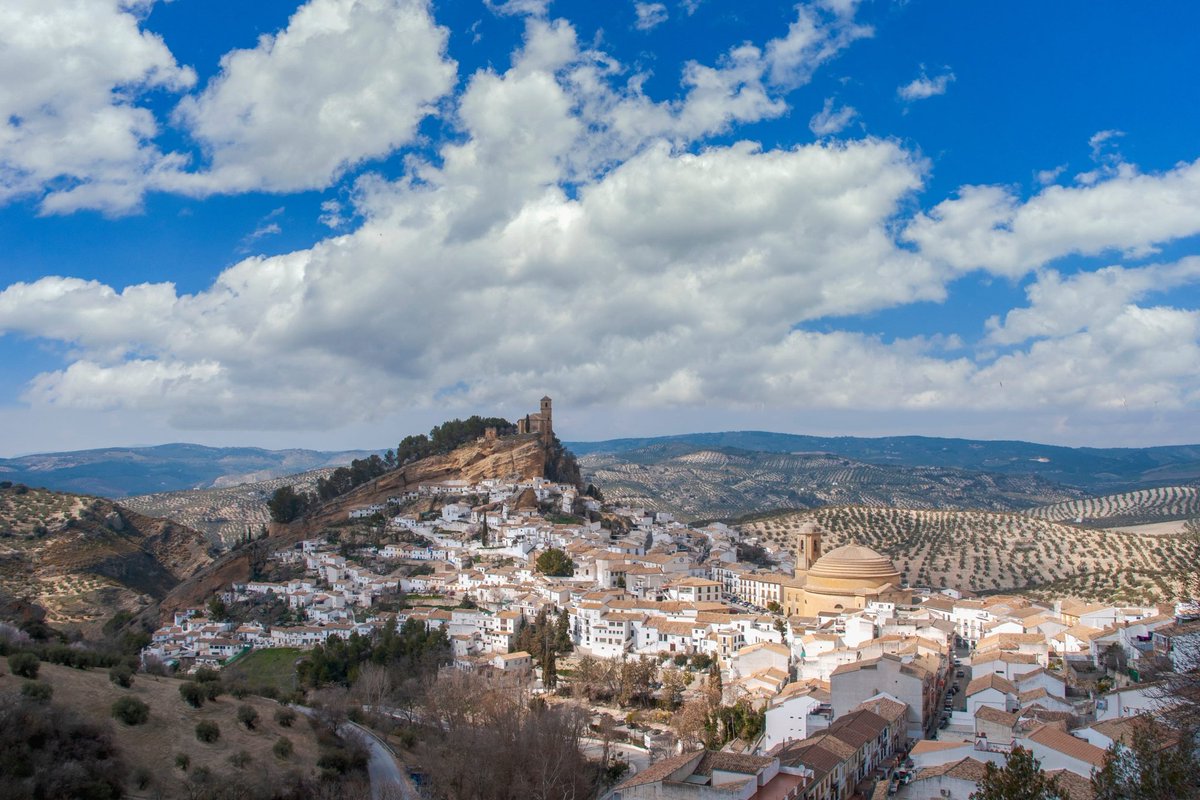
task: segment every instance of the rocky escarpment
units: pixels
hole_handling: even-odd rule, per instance
[[[475,483],[488,479],[523,480],[545,476],[548,453],[537,435],[517,435],[494,438],[481,437],[444,455],[435,455],[398,468],[325,503],[297,522],[274,528],[271,535],[306,535],[335,522],[345,520],[350,510],[373,504],[386,502],[388,498],[399,496],[424,484],[458,480]]]
[[[481,437],[446,454],[431,456],[393,470],[319,506],[303,518],[287,524],[270,524],[268,539],[237,548],[177,587],[162,601],[160,613],[204,603],[215,592],[227,587],[231,582],[248,580],[251,574],[253,559],[260,557],[259,549],[277,550],[289,547],[301,540],[318,536],[329,526],[346,521],[351,510],[385,502],[390,498],[401,496],[423,484],[459,480],[475,483],[486,479],[523,480],[546,476],[547,465],[561,464],[563,459],[574,460],[555,447],[550,453],[537,435],[516,435],[495,438]]]

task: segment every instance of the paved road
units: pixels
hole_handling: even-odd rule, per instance
[[[369,749],[368,774],[370,779],[373,800],[397,800],[420,800],[416,789],[400,766],[389,748],[376,736],[364,727],[349,721],[338,730],[342,736],[358,734]]]
[[[632,746],[623,743],[611,742],[609,746],[609,754],[617,754],[622,756],[631,767],[630,774],[640,772],[650,765],[650,754],[646,749]],[[581,749],[588,758],[599,759],[603,753],[603,740],[584,738],[581,741]]]
[[[368,774],[371,786],[373,800],[421,800],[420,796],[411,781],[402,769],[389,748],[376,736],[364,727],[352,722],[347,722],[339,727],[338,732],[343,738],[349,735],[356,735],[363,740],[369,751]],[[290,706],[308,717],[316,716],[313,708],[294,704]]]

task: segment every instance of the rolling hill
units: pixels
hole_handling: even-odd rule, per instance
[[[119,688],[110,681],[106,670],[73,668],[42,662],[37,678],[53,690],[52,704],[66,708],[109,736],[125,774],[112,776],[124,785],[125,797],[191,798],[218,781],[228,789],[227,797],[255,797],[267,794],[253,791],[265,787],[280,787],[298,778],[316,782],[321,745],[316,730],[302,717],[285,728],[275,718],[279,703],[251,695],[239,700],[226,695],[197,709],[184,704],[179,692],[181,680],[138,674],[130,688]],[[149,717],[144,724],[132,726],[112,720],[111,705],[121,697],[133,697],[149,706]],[[214,743],[197,742],[194,726],[203,721],[217,724],[220,735]],[[19,692],[24,680],[0,669],[0,694]],[[245,704],[259,713],[253,731],[238,722],[237,709]],[[283,736],[290,740],[293,750],[285,759],[273,754],[273,746]],[[248,760],[240,767],[231,763],[232,755],[245,753]],[[187,756],[187,770],[180,768],[177,755]]]
[[[824,453],[878,466],[933,467],[1007,475],[1027,475],[1077,488],[1093,495],[1161,485],[1188,484],[1200,481],[1200,444],[1141,448],[1073,448],[1017,441],[992,441],[910,436],[872,438],[850,437],[820,437],[753,431],[697,433],[663,437],[592,442],[569,442],[565,444],[579,457],[606,455],[618,461],[638,460],[638,453],[656,452],[666,459],[702,450],[735,449],[745,451],[798,454]]]
[[[289,475],[321,468],[345,465],[354,459],[369,456],[369,451],[325,452],[299,449],[271,450],[256,448],[216,448],[190,444],[167,444],[153,447],[112,448],[25,456],[0,460],[0,479],[53,490],[115,498],[159,492],[168,492],[200,488],[217,488]]]
[[[1026,514],[1036,518],[1054,521],[1073,521],[1091,526],[1107,528],[1144,526],[1156,523],[1180,521],[1200,517],[1200,488],[1193,486],[1167,486],[1084,499],[1068,501],[1026,510]]]
[[[47,622],[56,627],[73,627],[92,632],[120,610],[136,611],[162,599],[182,581],[211,562],[210,543],[202,534],[174,521],[148,517],[101,498],[66,494],[18,486],[0,486],[0,597],[11,601],[28,602],[45,610]]]
[[[867,545],[892,558],[904,579],[914,586],[961,587],[985,594],[1017,589],[1035,596],[1072,596],[1110,601],[1163,601],[1177,598],[1182,575],[1197,569],[1196,542],[1181,536],[1148,537],[1126,532],[1086,529],[1012,513],[913,510],[847,506],[765,515],[738,525],[744,535],[792,548],[799,524],[813,519],[826,530],[825,550],[851,542]]]
[[[1009,474],[936,466],[877,465],[826,453],[793,454],[719,447],[700,447],[669,441],[619,453],[592,453],[579,460],[586,479],[600,487],[608,501],[673,512],[681,519],[731,518],[764,510],[782,508],[800,509],[831,505],[897,506],[911,508],[971,508],[1008,511],[1087,497],[1086,491],[1052,482],[1035,474]]]
[[[122,499],[122,505],[149,516],[170,518],[205,534],[214,542],[227,546],[239,540],[248,533],[253,535],[270,522],[267,501],[275,490],[283,486],[291,486],[302,492],[314,491],[318,477],[327,477],[334,470],[326,468],[288,476],[218,488],[200,489],[133,496]]]

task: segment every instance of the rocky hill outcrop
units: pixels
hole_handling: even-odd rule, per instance
[[[335,522],[345,520],[350,510],[374,504],[387,502],[387,498],[399,496],[424,484],[458,480],[474,483],[487,479],[503,479],[524,480],[545,476],[548,457],[547,450],[537,435],[518,435],[494,438],[482,437],[457,448],[448,454],[431,456],[391,471],[322,505],[303,519],[286,527],[288,531],[276,529],[271,532],[273,536],[287,533],[301,537]]]
[[[459,447],[448,454],[431,456],[393,470],[319,506],[303,518],[287,524],[271,523],[268,539],[238,548],[222,556],[208,567],[178,586],[162,601],[160,613],[204,603],[214,592],[226,588],[231,582],[247,580],[250,576],[252,560],[260,555],[255,548],[284,549],[304,539],[318,536],[329,526],[346,521],[351,510],[385,502],[392,497],[401,496],[423,484],[460,480],[475,483],[486,479],[523,480],[546,476],[547,466],[565,457],[556,447],[550,453],[539,436],[530,434],[492,438],[482,437]]]

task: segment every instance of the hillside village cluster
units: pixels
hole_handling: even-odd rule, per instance
[[[522,622],[532,621],[543,608],[567,614],[576,652],[606,659],[708,654],[720,667],[725,703],[743,701],[765,713],[765,730],[755,742],[736,740],[723,751],[682,751],[632,775],[616,788],[613,798],[839,799],[853,797],[968,798],[989,761],[1001,764],[1015,745],[1027,748],[1078,799],[1091,797],[1088,778],[1112,742],[1128,736],[1133,716],[1163,703],[1153,688],[1136,682],[1151,659],[1184,657],[1198,641],[1200,627],[1182,608],[1128,607],[1063,600],[1040,604],[1017,595],[971,597],[956,591],[904,586],[891,559],[855,544],[824,552],[819,528],[802,528],[795,551],[741,538],[739,530],[722,524],[689,527],[664,514],[633,508],[603,508],[609,523],[562,520],[574,511],[601,512],[600,501],[541,478],[520,482],[493,480],[423,485],[394,504],[430,497],[441,503],[438,514],[386,514],[394,503],[351,510],[350,518],[377,520],[392,542],[345,552],[323,539],[308,540],[273,556],[303,575],[286,581],[236,583],[224,595],[229,603],[272,594],[305,623],[271,627],[255,621],[237,625],[206,618],[202,609],[181,612],[155,634],[142,656],[188,668],[219,667],[255,648],[312,647],[332,637],[377,632],[392,618],[446,628],[452,645],[453,667],[540,684],[530,653],[511,652]],[[535,558],[550,547],[563,550],[574,563],[573,575],[552,577],[537,572]],[[373,606],[398,592],[439,599],[395,612],[378,612]],[[739,547],[759,546],[774,566],[765,568],[738,560]],[[1083,691],[1080,676],[1101,674],[1114,688],[1107,692]]]

